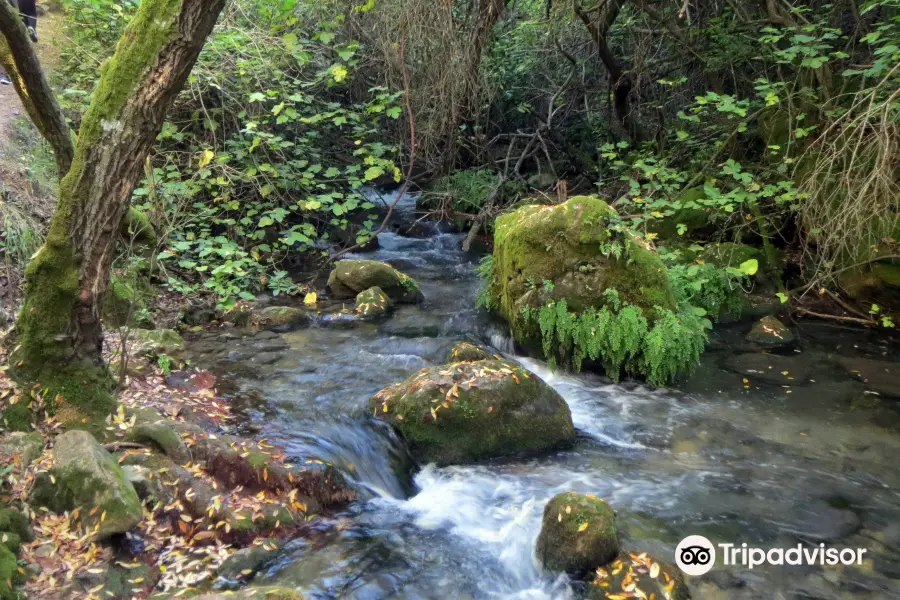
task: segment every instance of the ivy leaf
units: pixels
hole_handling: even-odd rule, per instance
[[[265,101],[266,97],[262,92],[255,92],[251,94],[250,93],[249,100],[251,102]]]
[[[285,104],[286,103],[282,102],[272,108],[272,113],[276,116],[278,116],[283,109],[285,108]]]
[[[394,119],[398,119],[402,113],[402,109],[399,107],[391,107],[386,112],[387,116]]]
[[[372,166],[366,170],[363,177],[364,181],[371,181],[379,177],[385,173],[382,168],[376,166]]]

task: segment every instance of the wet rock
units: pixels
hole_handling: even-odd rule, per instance
[[[724,363],[725,368],[729,370],[744,376],[752,382],[758,380],[781,385],[796,385],[803,384],[808,380],[812,365],[808,359],[797,356],[784,356],[762,353],[747,353],[728,357]]]
[[[378,286],[374,286],[359,293],[356,297],[355,311],[357,315],[363,318],[374,318],[385,315],[391,307],[392,301],[384,291]]]
[[[309,312],[303,308],[280,306],[271,306],[253,311],[251,319],[252,323],[260,327],[280,331],[287,331],[301,328],[307,326],[311,323],[311,318]]]
[[[140,329],[132,329],[128,337],[134,341],[134,354],[154,361],[160,356],[164,355],[174,358],[180,358],[184,354],[185,346],[183,338],[173,329],[158,329],[154,330]]]
[[[784,347],[792,345],[795,339],[794,334],[779,320],[772,316],[766,316],[761,319],[755,324],[747,335],[746,340],[765,348],[773,348]]]
[[[555,496],[548,502],[544,509],[541,529],[536,544],[536,555],[546,569],[578,575],[593,570],[612,561],[620,551],[613,509],[603,500],[591,495],[566,492]]]
[[[470,362],[484,360],[498,359],[486,349],[471,343],[465,342],[459,342],[451,350],[448,357],[448,362]]]
[[[0,439],[0,464],[5,464],[9,460],[17,465],[19,469],[24,470],[38,457],[43,453],[45,445],[44,439],[40,433],[36,432],[25,433],[23,432],[13,432]]]
[[[846,369],[849,373],[863,382],[869,390],[874,391],[883,396],[900,400],[900,363],[859,358],[842,357],[838,359],[838,363]]]
[[[611,564],[597,568],[588,583],[585,600],[617,600],[625,598],[652,598],[678,600],[687,600],[691,598],[690,592],[682,577],[678,568],[671,564],[659,562],[645,553],[621,552]]]
[[[781,529],[802,541],[813,543],[825,543],[838,541],[854,533],[860,529],[860,519],[854,512],[844,509],[836,508],[823,501],[812,501],[801,504],[790,516],[790,522],[781,524]]]
[[[281,543],[276,540],[268,540],[259,545],[239,550],[227,558],[219,567],[217,571],[218,576],[233,581],[250,578],[266,564],[278,556],[281,549]]]
[[[181,320],[186,324],[193,327],[204,326],[217,319],[217,313],[214,308],[204,305],[191,305],[184,309],[182,313]]]
[[[139,522],[143,515],[140,501],[134,488],[127,480],[123,471],[116,461],[97,441],[90,433],[75,430],[64,433],[56,437],[53,452],[54,465],[49,473],[40,473],[35,480],[32,496],[37,503],[57,512],[81,508],[81,524],[101,539],[127,531]],[[96,506],[99,510],[91,512]]]
[[[568,406],[555,390],[518,364],[510,361],[489,360],[469,363],[457,363],[423,369],[406,380],[382,390],[369,401],[369,407],[375,416],[390,423],[407,442],[411,455],[421,463],[456,464],[519,453],[531,453],[559,448],[574,442],[575,432]]]
[[[274,363],[278,361],[282,356],[281,352],[261,352],[250,358],[249,362],[250,362],[256,365],[269,365]]]
[[[303,596],[291,588],[268,586],[266,587],[251,587],[233,591],[218,592],[199,596],[192,596],[193,600],[304,600]],[[171,595],[155,596],[151,596],[151,600],[167,600],[171,598],[181,597],[176,592]]]
[[[418,285],[415,280],[386,263],[372,260],[342,260],[337,262],[328,279],[328,286],[334,296],[338,298],[354,298],[361,292],[373,287],[379,287],[392,301],[400,303],[416,303],[422,301],[423,297]]]
[[[150,444],[158,448],[177,463],[182,464],[189,462],[191,458],[190,451],[178,433],[168,424],[164,420],[152,423],[144,423],[136,424],[128,433],[128,439],[138,443]]]
[[[648,231],[657,234],[659,238],[665,240],[696,239],[700,237],[705,237],[711,232],[715,232],[715,227],[710,224],[709,214],[702,203],[707,200],[705,190],[701,187],[686,190],[672,203],[675,207],[674,214],[661,218],[649,220],[647,224]]]
[[[658,306],[675,311],[675,299],[663,264],[658,255],[627,236],[619,242],[625,247],[621,259],[601,253],[601,246],[614,238],[607,225],[616,212],[598,197],[578,196],[555,206],[527,205],[497,218],[494,239],[493,268],[487,291],[492,305],[509,324],[513,338],[532,354],[543,356],[540,324],[523,309],[538,309],[552,301],[565,301],[570,312],[607,306],[607,289],[615,288],[621,300],[639,308],[646,317],[652,319]]]

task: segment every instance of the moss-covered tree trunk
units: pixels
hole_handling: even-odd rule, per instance
[[[114,407],[109,376],[101,358],[103,337],[100,320],[102,300],[107,287],[117,234],[131,195],[142,174],[144,162],[162,126],[164,114],[183,85],[223,7],[225,0],[143,0],[137,13],[118,43],[114,56],[104,64],[88,110],[83,117],[70,170],[61,181],[59,199],[45,243],[26,269],[26,298],[18,322],[18,346],[12,358],[17,378],[38,382],[49,391],[48,398],[60,412],[61,420],[72,423],[105,414]]]

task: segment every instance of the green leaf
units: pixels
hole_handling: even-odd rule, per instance
[[[789,298],[787,294],[780,292],[775,294],[777,295],[776,296],[780,301],[783,304],[788,302]]]
[[[385,173],[382,168],[376,166],[372,166],[365,171],[363,178],[366,181],[371,181],[379,177]]]
[[[757,259],[749,259],[741,264],[738,269],[743,273],[749,276],[755,275],[757,273],[759,265]]]

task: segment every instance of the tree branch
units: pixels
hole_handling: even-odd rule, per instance
[[[39,61],[24,25],[16,11],[5,0],[0,2],[0,62],[9,75],[22,102],[26,111],[42,135],[50,144],[53,149],[60,179],[69,171],[75,153],[70,132],[56,98],[45,77]]]

